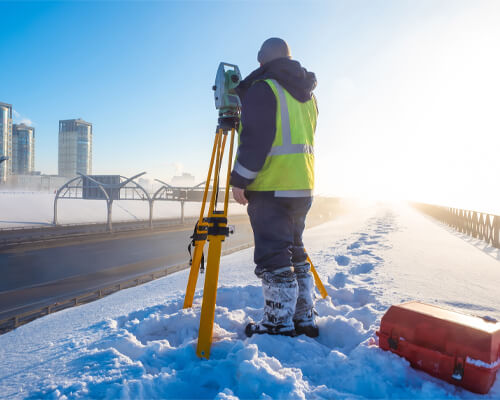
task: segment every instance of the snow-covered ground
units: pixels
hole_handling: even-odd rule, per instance
[[[305,244],[331,297],[317,301],[320,335],[316,340],[302,336],[294,338],[264,335],[245,338],[243,331],[248,321],[260,319],[263,302],[259,281],[253,274],[252,248],[222,258],[214,331],[214,341],[210,360],[199,360],[195,353],[201,300],[199,291],[193,309],[183,310],[182,306],[187,270],[135,288],[122,291],[99,301],[44,317],[0,337],[0,394],[8,398],[176,398],[347,399],[380,398],[460,399],[467,398],[500,399],[500,379],[496,382],[490,393],[482,396],[465,391],[410,368],[408,362],[377,347],[375,333],[382,315],[391,304],[411,300],[419,300],[475,314],[500,319],[497,285],[500,280],[500,263],[494,250],[477,248],[430,219],[404,206],[373,204],[306,231]]]
[[[0,228],[4,228],[28,226],[38,226],[51,225],[53,220],[55,194],[40,192],[0,192]],[[63,224],[98,222],[106,222],[107,214],[106,202],[102,200],[59,199],[58,204],[58,223]],[[124,200],[113,202],[113,222],[124,221],[143,220],[149,218],[149,205],[147,201],[139,201]],[[152,214],[155,219],[168,218],[181,218],[181,206],[179,202],[165,201],[155,201]],[[200,203],[188,202],[185,205],[185,217],[199,216]],[[246,212],[244,207],[230,203],[230,214],[242,214]]]

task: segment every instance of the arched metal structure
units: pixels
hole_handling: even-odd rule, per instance
[[[205,181],[200,183],[195,186],[191,187],[174,187],[158,179],[154,179],[163,185],[154,193],[153,197],[153,201],[157,200],[170,201],[180,201],[181,207],[181,223],[184,223],[184,203],[187,201],[192,201],[201,202],[203,198],[204,187]]]
[[[139,200],[148,201],[149,207],[149,226],[152,227],[153,205],[153,200],[149,194],[135,179],[145,174],[146,171],[129,178],[120,175],[112,176],[101,176],[95,175],[91,176],[78,173],[79,176],[71,179],[57,190],[54,202],[54,215],[53,224],[58,225],[58,217],[57,208],[59,199],[76,199],[99,200],[106,200],[107,208],[107,225],[108,231],[112,231],[112,206],[114,200]],[[108,183],[104,182],[111,179],[102,179],[105,177],[112,177],[115,182]]]
[[[195,186],[191,187],[174,187],[158,179],[154,179],[163,185],[151,196],[143,187],[134,180],[145,174],[145,171],[130,178],[119,175],[108,176],[98,175],[86,175],[79,173],[77,177],[71,179],[58,189],[54,201],[54,213],[53,224],[58,225],[58,199],[72,199],[105,200],[107,205],[107,225],[108,231],[112,231],[112,208],[114,200],[138,200],[147,201],[149,205],[149,227],[152,228],[153,224],[153,215],[154,203],[156,200],[165,201],[179,201],[181,205],[181,223],[184,223],[184,206],[186,201],[198,202],[202,202],[205,182],[202,182]],[[223,199],[225,195],[224,190],[219,193],[219,198]],[[114,182],[105,182],[111,180],[106,178],[114,178]]]

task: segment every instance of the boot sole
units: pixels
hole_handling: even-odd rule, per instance
[[[249,323],[246,327],[245,330],[245,334],[247,337],[251,337],[255,334],[262,334],[277,335],[293,337],[297,336],[297,334],[295,330],[285,331],[279,332],[275,332],[267,330],[261,330],[252,328],[256,326],[257,325],[253,323]]]
[[[319,331],[318,327],[314,326],[308,326],[304,327],[296,326],[295,329],[296,335],[299,335],[304,334],[307,336],[311,338],[315,338],[319,336]]]

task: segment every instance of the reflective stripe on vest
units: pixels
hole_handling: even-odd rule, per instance
[[[245,167],[236,160],[233,168],[235,172],[236,172],[241,176],[247,179],[254,179],[258,176],[258,171],[256,172],[250,170]]]
[[[306,144],[292,144],[291,137],[292,135],[290,125],[288,106],[283,88],[276,80],[270,79],[277,89],[280,103],[280,111],[282,131],[282,146],[273,146],[267,156],[291,154],[297,154],[306,153],[313,154],[313,147]]]

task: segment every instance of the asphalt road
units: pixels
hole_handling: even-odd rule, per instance
[[[0,252],[0,319],[7,318],[48,302],[67,299],[73,295],[135,277],[159,269],[184,263],[190,261],[187,249],[193,227],[159,232],[151,232],[137,233],[104,239],[88,240],[77,239],[72,241],[32,246],[24,246]],[[223,243],[223,250],[240,246],[254,240],[249,223],[244,221],[235,224],[235,233]]]

